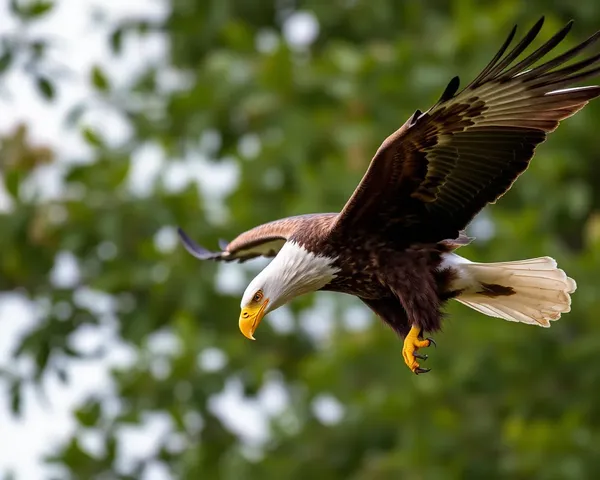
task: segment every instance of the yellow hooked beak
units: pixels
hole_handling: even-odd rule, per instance
[[[239,319],[239,328],[243,335],[249,339],[255,340],[253,335],[263,317],[269,301],[268,299],[264,299],[261,303],[254,304],[244,307],[241,312]]]

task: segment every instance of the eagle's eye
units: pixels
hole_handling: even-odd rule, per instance
[[[259,292],[256,292],[253,298],[254,303],[255,302],[258,302],[263,299],[263,295],[262,291],[257,291]]]

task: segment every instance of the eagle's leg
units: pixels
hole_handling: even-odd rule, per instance
[[[440,288],[436,272],[440,262],[440,256],[437,251],[438,247],[433,247],[425,245],[416,245],[399,254],[384,251],[380,260],[381,269],[380,273],[382,283],[386,284],[398,299],[406,314],[407,321],[403,330],[398,332],[404,337],[404,343],[402,351],[405,364],[416,374],[425,373],[430,370],[420,366],[418,359],[425,361],[426,357],[417,353],[419,349],[428,347],[433,343],[430,338],[422,339],[422,332],[435,332],[441,329],[442,314],[441,310],[443,299],[439,296]]]
[[[418,325],[413,325],[411,329],[405,338],[402,352],[406,365],[416,374],[426,373],[430,371],[430,369],[421,367],[416,359],[426,360],[428,355],[422,355],[416,352],[421,348],[429,347],[432,343],[435,347],[435,343],[432,338],[421,339],[421,334],[422,330]]]

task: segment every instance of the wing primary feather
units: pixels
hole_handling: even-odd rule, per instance
[[[449,100],[453,98],[457,91],[460,85],[460,79],[457,75],[451,79],[443,93],[437,103],[438,104],[442,103]]]
[[[485,80],[489,71],[493,68],[500,59],[512,42],[515,36],[517,29],[517,25],[515,25],[508,36],[504,43],[493,58],[488,64],[480,73],[466,88],[466,89],[477,86],[480,82]]]
[[[201,260],[217,259],[221,257],[221,253],[217,252],[212,252],[199,245],[195,242],[180,228],[178,228],[178,234],[183,245],[188,252],[193,256]]]
[[[582,72],[577,73],[564,78],[558,78],[548,82],[544,82],[535,86],[544,87],[553,87],[553,89],[558,90],[565,88],[567,88],[573,84],[584,80],[590,78],[597,76],[600,72],[600,67],[595,67],[595,68]]]
[[[531,83],[536,86],[540,84],[546,85],[557,79],[562,80],[568,78],[569,76],[597,63],[600,59],[600,53],[589,58],[560,69],[547,73],[537,78],[535,82]]]
[[[522,75],[524,79],[527,78],[536,78],[546,72],[563,64],[598,41],[600,38],[600,30],[583,42],[551,60],[541,65],[530,70]],[[591,58],[597,58],[596,56]]]
[[[495,77],[513,62],[533,41],[539,33],[543,25],[545,18],[542,16],[538,21],[515,47],[512,51],[511,51],[498,63],[489,71],[484,80]]]
[[[532,65],[538,60],[555,48],[559,43],[563,41],[570,31],[573,25],[573,21],[571,19],[561,30],[551,37],[548,41],[527,57],[512,67],[507,71],[503,73],[503,77],[509,78]]]
[[[417,109],[411,117],[409,121],[409,127],[412,127],[417,121],[420,116],[421,116],[422,112],[421,110]]]

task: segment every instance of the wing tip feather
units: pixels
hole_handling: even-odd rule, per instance
[[[201,246],[192,240],[185,232],[181,227],[177,227],[177,232],[181,242],[185,249],[193,256],[198,259],[203,260],[217,259],[221,258],[222,254],[221,252],[213,252]]]
[[[459,76],[454,76],[447,85],[446,89],[443,92],[439,100],[438,99],[438,104],[452,99],[458,90],[460,85],[460,80]]]

